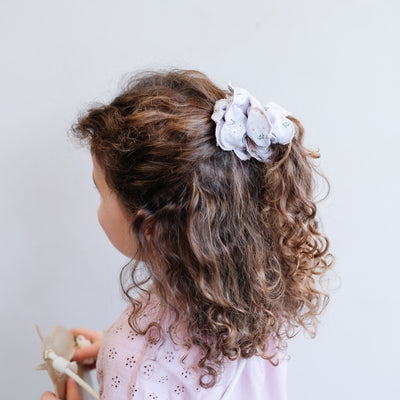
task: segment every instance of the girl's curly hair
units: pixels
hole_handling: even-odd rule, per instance
[[[131,77],[122,92],[108,105],[95,105],[72,126],[73,136],[89,146],[92,154],[103,168],[108,186],[116,193],[124,209],[136,217],[131,227],[138,241],[138,253],[121,271],[121,287],[134,308],[128,322],[137,333],[146,333],[152,326],[161,329],[156,320],[143,332],[135,321],[145,307],[129,293],[140,289],[147,279],[151,279],[157,295],[174,310],[176,318],[170,328],[184,320],[191,345],[198,345],[204,352],[199,364],[202,369],[201,385],[208,388],[215,384],[223,358],[250,357],[257,354],[273,362],[268,350],[268,339],[273,337],[279,348],[285,347],[287,339],[303,328],[313,336],[318,322],[317,317],[328,303],[329,297],[321,288],[319,279],[332,265],[334,258],[328,251],[329,241],[320,230],[316,216],[317,208],[313,196],[315,172],[329,183],[312,162],[321,155],[304,147],[302,143],[304,128],[296,118],[290,116],[298,130],[290,145],[273,144],[273,159],[266,164],[253,159],[242,161],[231,151],[225,151],[216,145],[215,124],[211,118],[215,102],[226,96],[227,92],[219,88],[203,73],[193,70],[170,69],[157,71],[143,70]],[[142,279],[136,274],[140,260],[144,261],[148,269],[148,277]],[[129,274],[129,284],[123,278],[125,271]]]

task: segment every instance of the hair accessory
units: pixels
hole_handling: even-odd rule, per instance
[[[253,157],[260,161],[265,162],[269,161],[272,154],[270,144],[287,144],[291,141],[295,134],[296,130],[295,124],[286,117],[292,114],[279,105],[273,102],[269,102],[264,106],[246,90],[242,88],[234,88],[229,82],[228,86],[230,93],[226,98],[218,100],[215,104],[213,113],[211,117],[216,123],[216,133],[217,145],[224,150],[233,150],[238,157],[242,160],[247,160]]]

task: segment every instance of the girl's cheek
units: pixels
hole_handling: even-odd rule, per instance
[[[103,229],[104,231],[104,219],[103,221],[104,215],[104,210],[103,201],[101,201],[97,212],[97,216],[99,223]]]

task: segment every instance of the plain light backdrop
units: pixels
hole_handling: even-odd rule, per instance
[[[33,369],[41,360],[41,344],[34,327],[37,322],[46,334],[54,325],[81,326],[101,330],[107,329],[126,306],[119,290],[119,271],[126,259],[109,244],[97,221],[98,194],[93,187],[90,153],[67,141],[67,132],[77,115],[93,102],[111,100],[129,74],[144,68],[181,67],[201,70],[223,88],[229,83],[246,88],[263,102],[275,101],[294,113],[304,124],[306,145],[321,152],[320,169],[331,182],[330,196],[319,204],[319,216],[336,258],[336,271],[341,281],[340,287],[333,292],[330,304],[323,316],[317,337],[312,340],[301,334],[291,341],[288,383],[289,400],[400,399],[399,378],[399,252],[399,158],[400,136],[398,118],[400,80],[399,25],[400,3],[395,0],[326,0],[168,1],[2,0],[0,4],[0,183],[0,252],[1,256],[0,297],[1,342],[0,397],[6,399],[37,399],[52,386],[47,374]],[[327,187],[321,186],[321,196]]]

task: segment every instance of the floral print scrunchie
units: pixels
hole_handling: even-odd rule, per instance
[[[216,124],[216,138],[218,146],[227,151],[233,150],[238,157],[242,160],[247,160],[253,157],[262,162],[266,162],[270,160],[272,152],[270,145],[278,143],[284,145],[289,143],[295,135],[296,129],[295,124],[286,117],[292,114],[274,102],[269,102],[264,106],[245,89],[232,87],[232,85],[228,84],[230,95],[223,99],[218,100],[215,104],[213,113],[211,117]]]

